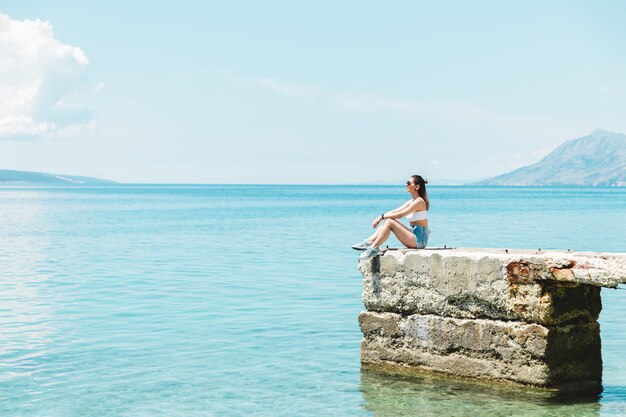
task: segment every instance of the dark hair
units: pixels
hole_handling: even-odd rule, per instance
[[[426,209],[427,210],[429,210],[430,205],[429,200],[427,194],[426,185],[429,181],[423,178],[419,175],[412,175],[411,177],[413,180],[414,184],[419,185],[418,194],[425,201]]]

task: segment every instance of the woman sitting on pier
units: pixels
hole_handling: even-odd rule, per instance
[[[352,246],[353,249],[365,251],[359,256],[360,260],[369,259],[381,254],[380,245],[384,243],[392,231],[402,244],[409,248],[425,248],[429,237],[428,218],[429,201],[427,196],[426,187],[427,180],[418,175],[413,175],[406,183],[406,189],[412,198],[400,207],[382,214],[374,220],[372,224],[373,228],[378,228],[370,237]],[[396,220],[406,216],[409,221],[411,229]]]

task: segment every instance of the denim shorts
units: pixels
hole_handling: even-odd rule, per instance
[[[427,244],[430,231],[429,229],[422,226],[416,225],[414,226],[410,226],[412,227],[412,231],[416,238],[416,245],[418,249],[426,248]]]

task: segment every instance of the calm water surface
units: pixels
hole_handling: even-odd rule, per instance
[[[602,334],[604,367],[604,393],[590,400],[556,401],[533,391],[513,390],[422,376],[393,375],[360,368],[357,316],[361,309],[361,277],[357,270],[357,254],[349,246],[369,233],[372,218],[406,200],[403,184],[396,187],[382,186],[133,186],[78,188],[0,187],[0,416],[313,416],[499,416],[626,415],[626,290],[603,290]],[[503,188],[431,187],[431,246],[546,248],[626,252],[626,189],[594,188]]]

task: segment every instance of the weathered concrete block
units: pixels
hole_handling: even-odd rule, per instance
[[[363,301],[368,310],[396,312],[403,314],[435,314],[449,317],[466,318],[489,318],[507,320],[520,320],[545,324],[554,324],[581,321],[596,321],[601,309],[599,284],[607,283],[611,285],[618,280],[625,280],[613,267],[605,278],[601,273],[602,262],[610,262],[605,259],[565,253],[570,259],[559,258],[553,253],[540,254],[468,250],[424,250],[420,251],[398,250],[386,252],[383,256],[359,263],[359,267],[364,277]],[[588,285],[591,277],[579,282],[568,274],[576,264],[588,271],[593,270],[594,285]],[[620,266],[621,258],[611,259]]]
[[[358,265],[364,277],[363,301],[368,311],[360,314],[359,321],[362,332],[361,361],[365,364],[414,368],[462,376],[510,381],[544,387],[575,390],[598,390],[600,386],[602,367],[599,325],[596,321],[601,310],[600,287],[613,287],[626,282],[626,255],[559,252],[542,252],[481,249],[438,250],[393,250]]]
[[[578,384],[587,387],[600,384],[602,369],[599,326],[596,322],[556,326],[491,320],[446,318],[430,315],[416,315],[404,316],[394,313],[363,312],[359,316],[359,322],[363,335],[361,350],[361,361],[365,364],[402,366],[446,373],[460,376],[506,380],[543,387],[557,387],[566,384]]]

